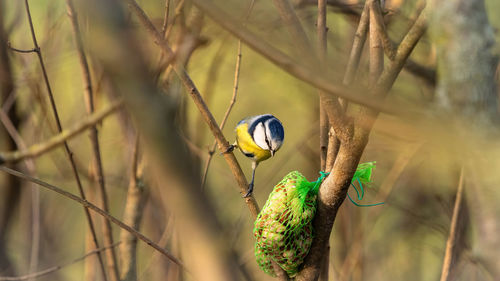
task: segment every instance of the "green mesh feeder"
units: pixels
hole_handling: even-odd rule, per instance
[[[277,276],[271,262],[275,261],[291,278],[295,276],[308,253],[314,237],[314,231],[312,223],[316,210],[317,204],[316,200],[320,184],[328,174],[320,171],[321,175],[315,182],[309,182],[299,171],[293,171],[284,177],[274,188],[255,222],[253,233],[256,239],[255,248],[256,259],[260,268],[271,276]],[[361,183],[369,183],[374,162],[370,162],[359,165],[353,180],[358,180],[362,191]],[[359,193],[356,188],[359,200]]]

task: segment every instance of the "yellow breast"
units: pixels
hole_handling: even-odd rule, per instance
[[[252,158],[258,162],[265,160],[271,157],[271,154],[269,150],[265,150],[258,146],[254,141],[252,137],[248,132],[248,124],[244,123],[236,126],[236,139],[239,149],[248,157]]]

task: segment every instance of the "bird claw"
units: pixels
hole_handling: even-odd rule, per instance
[[[232,152],[235,148],[237,146],[233,145],[229,145],[229,147],[224,151],[223,151],[219,154],[222,154],[220,155]]]
[[[253,192],[253,187],[254,187],[253,183],[250,183],[248,189],[247,188],[247,193],[242,197],[245,198],[246,198],[251,196]]]

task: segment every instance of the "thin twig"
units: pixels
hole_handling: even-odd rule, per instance
[[[251,32],[230,15],[219,8],[212,1],[206,0],[193,0],[193,3],[203,11],[222,27],[230,32],[241,40],[250,47],[262,55],[271,62],[296,77],[328,93],[365,106],[373,108],[386,113],[404,116],[414,115],[406,107],[403,111],[396,106],[388,106],[383,101],[375,99],[367,99],[365,95],[359,90],[332,83],[325,75],[316,69],[311,69],[296,62],[287,55],[269,44]],[[343,124],[330,124],[340,130]],[[334,120],[338,123],[344,120]]]
[[[31,244],[30,263],[29,272],[33,272],[37,270],[40,242],[40,199],[39,190],[37,191],[32,185],[31,192],[31,205],[32,217]],[[0,109],[0,119],[11,138],[15,143],[17,147],[21,149],[25,149],[26,145],[24,141],[18,131],[18,130],[9,117],[4,111]],[[36,175],[36,167],[33,159],[26,159],[25,163],[28,170],[31,175]]]
[[[328,143],[330,127],[327,116],[333,114],[327,112],[328,110],[326,103],[331,96],[328,95],[320,90],[319,92],[320,102],[320,126],[319,130],[320,134],[320,167],[321,171],[326,171],[328,151]],[[326,26],[327,20],[327,6],[326,0],[318,0],[317,26],[318,46],[318,56],[320,59],[320,65],[322,69],[326,69],[327,55],[327,35],[328,27]],[[328,245],[324,255],[321,273],[318,280],[321,281],[328,281],[329,269],[329,260],[330,246]]]
[[[383,47],[385,55],[391,60],[394,60],[396,55],[397,44],[389,38],[386,30],[382,13],[381,9],[379,5],[373,5],[372,10],[374,13],[374,17],[371,19],[375,21],[376,28],[382,42]],[[408,59],[404,67],[409,72],[417,76],[422,78],[431,85],[435,85],[436,81],[436,70],[425,66],[418,63],[413,60]]]
[[[307,65],[315,66],[318,65],[323,66],[322,70],[326,70],[325,64],[321,65],[320,61],[313,51],[304,29],[289,0],[275,0],[273,1],[279,12],[281,19],[286,25],[291,36],[298,41],[298,48],[301,54],[305,54],[307,60]],[[320,89],[319,93],[321,102],[321,108],[325,111],[328,118],[329,124],[335,128],[338,135],[341,138],[347,139],[350,133],[349,130],[351,127],[348,123],[341,105],[336,97],[329,95]]]
[[[376,9],[380,10],[380,2],[377,0],[370,0],[369,7],[369,45],[370,49],[369,64],[369,81],[370,85],[374,85],[383,70],[384,64],[384,50],[382,46],[381,33],[375,20],[376,14]]]
[[[25,50],[16,48],[11,46],[11,43],[9,42],[7,42],[7,45],[10,50],[21,53],[36,53],[40,50],[36,48],[34,48]]]
[[[28,0],[25,0],[25,6],[30,28],[33,43],[34,47],[37,51],[36,53],[38,57],[47,90],[51,106],[58,130],[61,134],[63,131],[61,123],[55,102],[52,90],[50,84],[42,55],[42,53],[37,41],[33,24],[29,6]],[[85,193],[77,170],[75,162],[73,158],[73,154],[70,149],[66,141],[64,141],[64,147],[68,158],[71,164],[73,174],[78,187],[78,189],[82,198],[85,199]],[[92,219],[87,208],[84,209],[87,219],[93,238],[96,248],[99,248],[97,237]]]
[[[222,131],[231,111],[236,101],[239,83],[239,79],[241,64],[242,53],[241,48],[241,40],[238,40],[238,46],[236,63],[235,70],[233,88],[233,94],[227,109],[221,122],[220,128]],[[206,183],[207,176],[210,164],[216,149],[217,141],[215,139],[208,153],[208,156],[205,163],[205,167],[202,178],[201,185],[202,190]],[[252,0],[248,9],[245,17],[245,21],[247,21],[250,15],[256,0]]]
[[[356,120],[357,126],[353,138],[347,142],[341,142],[338,157],[334,164],[335,173],[327,177],[321,186],[319,191],[318,206],[314,221],[314,226],[316,230],[316,236],[312,243],[310,252],[305,261],[303,269],[296,278],[297,281],[310,281],[315,279],[319,276],[321,263],[326,245],[327,245],[338,210],[342,204],[346,197],[348,188],[365,147],[368,142],[368,138],[374,122],[379,113],[371,109],[366,109],[359,114]],[[372,95],[377,98],[383,99],[388,93],[401,70],[406,60],[426,29],[425,20],[425,12],[422,13],[403,40],[398,50],[397,59],[388,66],[381,75],[373,91]]]
[[[424,9],[419,16],[403,39],[398,47],[393,61],[391,61],[389,65],[382,73],[375,86],[374,92],[375,96],[385,97],[388,93],[398,75],[401,71],[409,56],[415,47],[416,45],[427,29],[426,11]]]
[[[356,32],[355,31],[354,39],[344,77],[343,82],[346,85],[350,85],[354,79],[358,68],[364,44],[366,40],[369,23],[369,6],[365,3]]]
[[[139,229],[140,224],[142,217],[142,208],[144,204],[144,186],[142,182],[140,170],[138,170],[139,162],[139,134],[137,134],[134,145],[134,148],[132,156],[132,166],[130,176],[130,181],[126,201],[123,218],[124,223],[131,225],[134,229]],[[122,231],[120,238],[123,243],[120,247],[121,268],[120,277],[122,281],[130,281],[137,280],[137,238],[125,231]]]
[[[89,67],[86,55],[84,50],[76,11],[71,0],[66,0],[68,15],[71,21],[74,39],[81,66],[84,89],[84,95],[87,114],[92,114],[95,109],[92,84]],[[93,166],[92,173],[96,173],[96,178],[99,188],[101,207],[107,212],[109,212],[109,202],[105,186],[103,167],[99,143],[97,126],[95,124],[90,128],[90,132],[89,136],[92,147],[92,164]],[[119,281],[119,273],[116,256],[114,248],[111,248],[105,252],[107,259],[108,272],[111,281]],[[112,234],[111,223],[107,220],[103,220],[103,238],[105,246],[114,244]],[[103,266],[101,254],[99,255],[99,261]]]
[[[81,261],[92,255],[97,254],[109,248],[113,248],[119,245],[122,242],[117,242],[112,245],[96,249],[89,252],[82,256],[64,264],[51,267],[44,270],[26,275],[21,276],[3,277],[0,276],[0,281],[19,281],[26,280],[34,278],[38,278],[55,272],[60,270],[68,266],[72,265]]]
[[[454,268],[455,263],[455,259],[457,255],[456,250],[457,242],[459,234],[459,221],[463,202],[464,184],[464,167],[462,166],[460,171],[460,175],[452,217],[449,235],[446,244],[446,250],[444,258],[443,263],[440,281],[449,281],[451,277],[451,273]]]
[[[352,46],[343,79],[343,84],[347,86],[351,85],[355,78],[357,73],[363,48],[366,41],[369,25],[369,12],[368,1],[366,1],[359,20],[358,26],[355,32]],[[337,132],[332,128],[329,132],[327,157],[326,162],[327,171],[330,171],[337,157],[340,146],[340,140],[337,136]],[[339,97],[339,102],[342,106],[343,110],[347,112],[348,103],[346,99]]]
[[[241,51],[241,41],[238,41],[238,47],[236,64],[235,69],[234,80],[233,91],[231,99],[220,125],[220,128],[222,131],[231,111],[236,101],[237,94],[238,90],[240,70],[242,54]],[[201,188],[203,189],[206,183],[207,176],[210,165],[217,145],[217,141],[215,140],[210,149],[208,153],[208,156],[205,162],[205,167],[203,173],[201,184]]]
[[[161,33],[164,35],[165,38],[165,33],[166,33],[169,21],[170,5],[171,0],[165,0],[165,4],[164,19],[163,21]]]
[[[396,49],[393,42],[389,38],[385,26],[380,5],[374,2],[378,1],[372,1],[370,4],[370,28],[376,30],[376,31],[383,46],[384,51],[390,60],[394,60],[396,52]]]
[[[218,143],[218,147],[220,151],[228,151],[229,145],[213,116],[209,110],[196,86],[182,66],[176,63],[174,69],[189,94],[192,98],[216,139]],[[159,45],[166,54],[168,56],[172,56],[172,51],[169,46],[141,8],[134,0],[127,0],[131,8],[149,33]],[[225,153],[224,157],[230,168],[238,184],[241,193],[245,195],[248,185],[248,184],[242,170],[233,153]],[[244,199],[254,219],[256,218],[259,212],[259,208],[255,199],[252,195]]]
[[[98,123],[122,106],[123,102],[120,100],[114,102],[109,106],[86,117],[80,122],[52,137],[48,140],[42,143],[35,144],[24,149],[10,152],[0,152],[0,163],[13,162],[21,161],[26,158],[34,158],[48,152],[67,141],[69,139],[74,137],[97,123]]]
[[[326,17],[327,13],[326,4],[326,0],[318,0],[317,28],[318,44],[318,56],[321,62],[323,62],[321,66],[324,70],[326,64],[327,58],[327,34]],[[329,127],[326,110],[324,106],[323,94],[319,90],[320,100],[319,106],[320,108],[319,118],[320,122],[320,166],[321,171],[326,171],[326,165],[328,146],[328,139]]]
[[[77,202],[86,208],[94,211],[108,220],[112,222],[121,228],[129,232],[162,254],[173,262],[178,265],[187,272],[189,272],[183,263],[166,250],[133,228],[88,201],[68,192],[63,189],[40,180],[15,170],[2,166],[0,166],[0,170],[25,180],[32,182],[45,188],[55,192],[67,198]]]
[[[183,7],[184,7],[185,0],[180,0],[177,4],[174,11],[174,17],[172,20],[172,24],[169,26],[162,32],[163,36],[165,39],[169,38],[171,33],[173,29],[174,24],[179,17],[181,16]]]
[[[305,31],[294,9],[289,0],[272,0],[277,9],[283,22],[284,22],[293,41],[297,46],[299,54],[306,56],[307,59],[312,59],[316,57],[312,51],[312,47]],[[315,60],[312,62],[316,62]]]

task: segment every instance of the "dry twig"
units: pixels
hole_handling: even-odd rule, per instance
[[[37,41],[30,11],[28,0],[25,0],[25,6],[30,29],[32,39],[34,47],[35,52],[37,55],[40,65],[51,106],[58,130],[61,134],[63,131],[61,123],[55,102],[52,90],[47,73],[42,55],[42,53]],[[70,162],[72,169],[73,174],[79,190],[81,197],[85,199],[85,194],[76,166],[75,162],[73,158],[73,154],[70,149],[66,141],[63,141],[66,154]],[[87,219],[93,238],[96,248],[99,248],[95,231],[94,225],[91,217],[87,209],[84,209]]]
[[[139,228],[143,213],[144,197],[144,185],[142,179],[142,173],[139,169],[139,135],[137,135],[135,141],[132,157],[132,166],[130,175],[130,179],[125,206],[123,218],[123,222],[138,230]],[[121,263],[120,280],[125,281],[132,281],[137,280],[137,238],[126,231],[122,231],[120,238],[123,243],[120,247],[120,257]]]
[[[130,226],[124,223],[110,214],[101,209],[88,201],[68,192],[63,189],[40,180],[15,170],[6,167],[0,166],[0,170],[12,175],[20,178],[34,183],[57,193],[80,204],[86,208],[94,211],[108,220],[112,222],[121,228],[124,229],[153,248],[159,252],[186,271],[189,272],[183,263],[166,250]]]
[[[9,152],[0,152],[0,164],[10,162],[15,162],[20,161],[26,158],[34,158],[44,154],[64,143],[68,140],[76,136],[97,123],[98,123],[122,106],[123,102],[120,100],[114,102],[109,106],[86,117],[80,122],[52,137],[48,140],[42,143],[35,144],[25,149]]]
[[[220,151],[228,151],[229,145],[213,116],[209,110],[196,86],[182,66],[176,63],[174,69],[205,120],[216,139],[218,143],[218,147]],[[144,12],[134,0],[127,0],[132,10],[136,15],[149,33],[154,39],[165,53],[168,56],[172,56],[173,53],[168,44],[157,30]],[[230,167],[234,177],[237,181],[241,193],[245,195],[248,184],[244,175],[233,153],[225,153],[224,158]],[[253,217],[256,218],[258,214],[259,210],[255,197],[251,196],[244,199]]]
[[[456,254],[457,249],[456,249],[458,238],[460,234],[459,227],[459,223],[460,215],[462,212],[462,208],[464,193],[464,167],[461,167],[459,181],[455,201],[451,223],[449,235],[446,244],[446,250],[444,258],[443,263],[440,281],[447,281],[451,280],[451,273],[454,268],[456,262],[457,252]]]
[[[77,13],[71,0],[66,0],[68,15],[71,21],[74,39],[80,63],[84,88],[84,94],[86,109],[89,115],[94,112],[94,103],[93,90],[88,62],[84,49],[79,27]],[[92,147],[92,164],[94,168],[91,170],[91,174],[96,173],[95,177],[98,184],[102,207],[107,212],[109,212],[109,202],[105,186],[104,175],[98,136],[97,126],[95,124],[90,127],[90,132],[89,136]],[[119,281],[118,268],[114,248],[110,248],[105,252],[107,259],[108,273],[111,281]],[[105,245],[110,245],[114,244],[112,234],[111,223],[107,220],[103,219],[103,236]],[[103,266],[103,262],[100,252],[98,255],[100,265]],[[103,276],[105,271],[103,267]]]
[[[327,177],[321,186],[319,191],[318,208],[314,223],[314,227],[316,230],[316,236],[314,240],[309,254],[305,261],[304,268],[299,274],[296,279],[298,281],[307,281],[314,280],[319,276],[321,263],[324,254],[324,250],[328,242],[335,218],[338,210],[346,196],[348,188],[362,154],[367,143],[370,131],[377,116],[378,112],[371,109],[366,109],[359,114],[356,120],[357,125],[353,135],[348,142],[341,141],[339,152],[336,160],[334,166],[335,173]],[[391,63],[383,72],[373,90],[372,96],[383,99],[387,94],[409,55],[426,29],[424,12],[419,17],[403,40],[397,51],[396,60]]]

